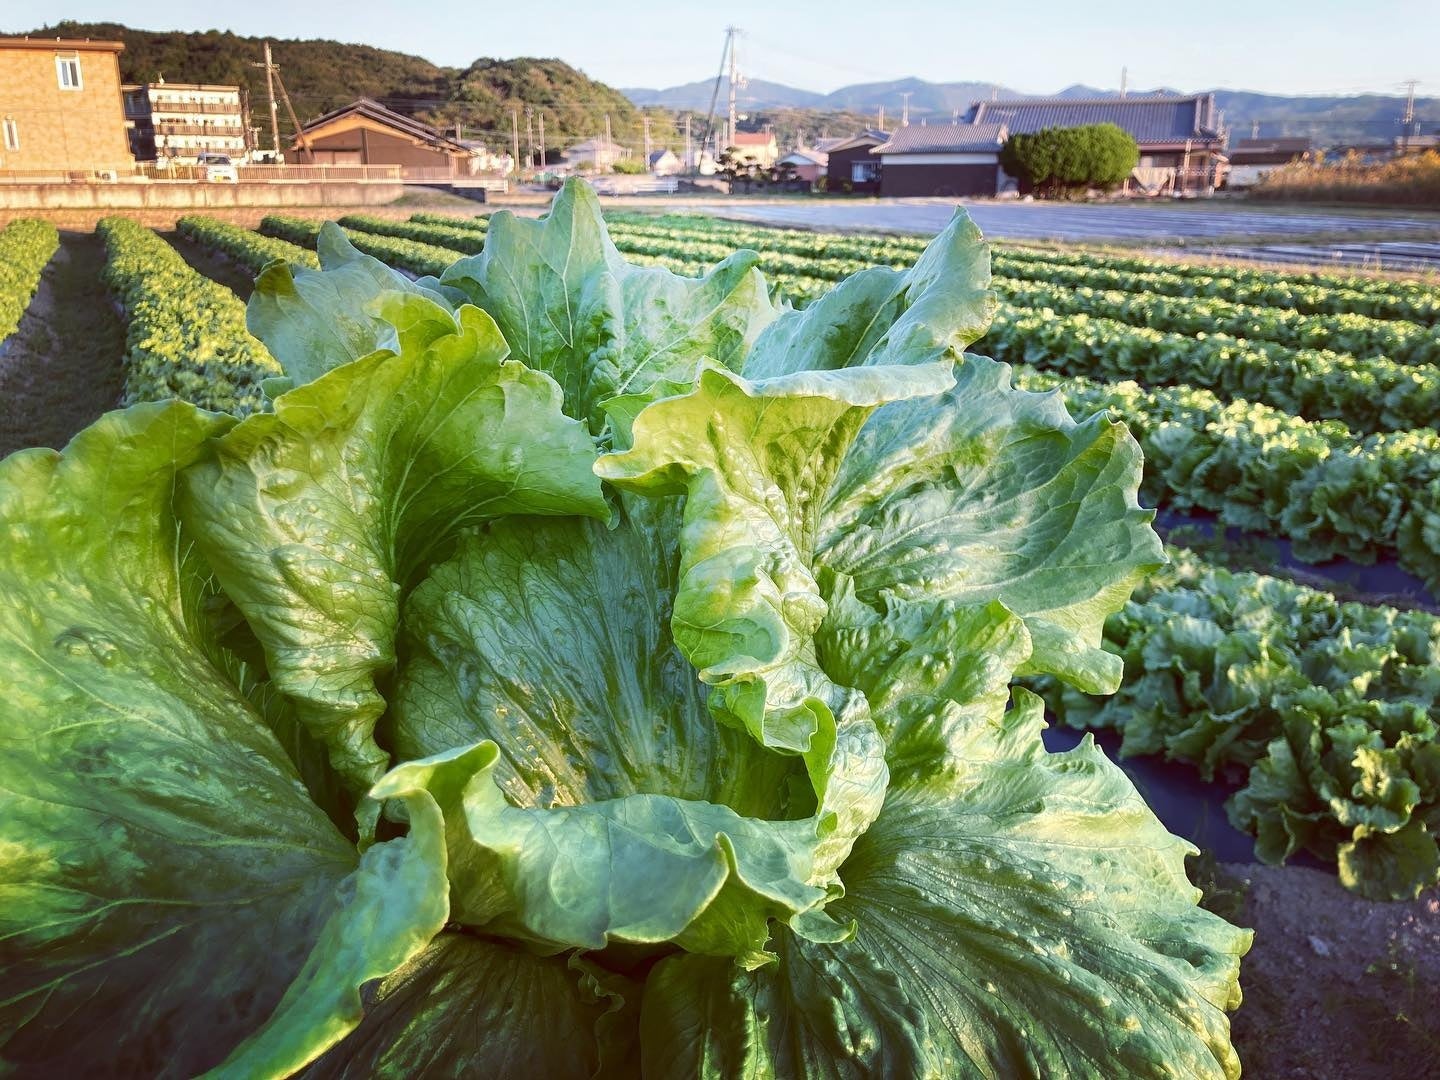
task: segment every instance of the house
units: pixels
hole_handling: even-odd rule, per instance
[[[766,170],[774,165],[780,156],[776,140],[772,132],[751,132],[735,131],[730,144],[736,149],[739,157],[750,159]]]
[[[1181,193],[1210,192],[1223,181],[1226,165],[1226,136],[1212,94],[1180,95],[1169,94],[1081,99],[1051,98],[986,100],[974,103],[965,119],[974,124],[1004,123],[1011,135],[1032,133],[1049,128],[1112,123],[1129,132],[1138,144],[1140,158],[1133,178],[1145,189],[1154,193],[1165,189]]]
[[[122,102],[118,57],[124,47],[121,42],[54,38],[0,37],[0,171],[96,174],[132,174],[135,164],[129,148]]]
[[[402,167],[402,177],[426,178],[438,175],[466,176],[478,171],[476,155],[469,147],[424,123],[389,109],[370,98],[361,98],[303,125],[292,147],[292,160],[300,163],[327,165],[397,165]]]
[[[159,82],[123,86],[124,112],[129,131],[131,151],[137,160],[193,164],[201,153],[225,154],[238,161],[248,154],[247,123],[238,86],[166,83],[162,78]]]
[[[889,133],[877,130],[868,130],[829,146],[827,152],[827,189],[832,193],[879,193],[881,160],[869,152],[890,138]]]
[[[812,184],[826,174],[828,159],[826,153],[813,149],[800,148],[779,159],[777,166],[787,172],[793,171],[795,178]]]
[[[679,157],[672,151],[667,148],[659,150],[652,151],[647,162],[648,171],[653,174],[663,176],[677,175],[683,171],[683,164]]]
[[[1310,138],[1292,138],[1247,139],[1239,141],[1228,153],[1229,163],[1225,183],[1227,189],[1243,189],[1255,185],[1266,175],[1282,165],[1301,160],[1314,149]]]
[[[592,138],[565,150],[563,156],[566,164],[573,168],[587,168],[596,172],[610,172],[617,161],[628,160],[632,154],[631,149],[601,138]]]
[[[887,196],[993,196],[997,191],[1000,176],[999,153],[1007,137],[1007,126],[1000,121],[976,124],[944,124],[901,127],[884,142],[871,148],[870,154],[880,161],[880,194]]]

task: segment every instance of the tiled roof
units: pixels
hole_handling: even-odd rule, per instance
[[[1270,139],[1242,139],[1230,150],[1229,159],[1232,165],[1282,164],[1300,158],[1312,149],[1311,140],[1303,137],[1281,137]]]
[[[870,150],[872,154],[950,153],[998,151],[1007,136],[1005,123],[995,122],[978,124],[913,125],[900,128],[886,141]]]
[[[1217,141],[1221,138],[1213,94],[1186,96],[1141,96],[1086,99],[1043,98],[980,101],[973,105],[967,118],[973,123],[1001,122],[1007,125],[1011,134],[1031,133],[1047,128],[1113,123],[1130,133],[1143,148],[1147,144],[1168,144],[1188,140]]]
[[[827,147],[827,154],[862,147],[868,147],[882,143],[890,138],[889,133],[873,129],[870,129],[847,138],[839,140]]]
[[[444,149],[457,152],[468,152],[469,148],[426,124],[389,109],[372,99],[362,97],[349,104],[331,111],[303,125],[302,130],[306,135],[327,124],[353,113],[386,125],[412,137]]]

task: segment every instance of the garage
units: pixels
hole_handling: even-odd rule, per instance
[[[880,194],[893,197],[934,197],[993,196],[997,190],[1000,174],[998,155],[1007,133],[1004,124],[926,125],[902,127],[870,152],[880,160]]]

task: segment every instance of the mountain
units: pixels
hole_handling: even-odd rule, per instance
[[[660,90],[637,88],[624,88],[619,91],[637,106],[659,106],[678,111],[707,111],[714,94],[717,110],[724,112],[728,98],[728,77],[721,77],[717,96],[715,79],[708,79]],[[827,95],[799,89],[760,79],[745,79],[737,87],[737,106],[743,109],[758,108],[824,108]]]
[[[463,69],[444,67],[405,53],[337,41],[244,37],[226,31],[176,32],[135,29],[117,23],[62,22],[27,32],[30,36],[112,39],[126,44],[120,56],[121,78],[128,82],[157,81],[237,84],[249,90],[252,117],[264,117],[265,83],[263,70],[254,66],[262,59],[264,42],[269,40],[286,89],[302,123],[364,95],[396,110],[445,127],[463,123],[465,136],[510,144],[512,111],[516,113],[523,144],[527,108],[545,115],[547,148],[553,150],[604,133],[607,112],[615,141],[638,148],[643,145],[642,111],[618,90],[592,79],[560,60],[532,58],[503,60],[482,58]],[[654,144],[678,145],[672,116],[663,111],[651,111]],[[281,108],[281,136],[288,141],[293,127]]]
[[[1250,137],[1253,130],[1263,137],[1307,136],[1323,144],[1364,140],[1387,141],[1399,135],[1404,100],[1398,96],[1368,95],[1345,97],[1290,96],[1215,89],[1216,102],[1234,139]],[[994,84],[974,82],[933,83],[915,78],[849,85],[826,95],[752,79],[741,96],[746,113],[755,114],[768,109],[817,108],[817,122],[835,124],[835,113],[842,111],[873,120],[883,106],[888,122],[900,116],[906,92],[910,95],[909,110],[912,121],[948,121],[958,109],[962,116],[974,101],[996,96],[1030,96]],[[679,110],[707,108],[713,81],[665,89],[624,90],[633,102]],[[1416,98],[1415,109],[1421,131],[1440,131],[1440,98]],[[1053,96],[1070,99],[1112,96],[1119,91],[1078,84],[1059,89]],[[1131,90],[1132,96],[1181,93],[1167,87],[1145,91]],[[694,89],[705,88],[704,100],[694,98]],[[723,80],[719,108],[725,108]]]

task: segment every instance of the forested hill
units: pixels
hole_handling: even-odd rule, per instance
[[[274,57],[301,123],[363,95],[397,110],[446,127],[461,122],[466,136],[510,143],[511,110],[518,112],[521,141],[524,145],[526,107],[545,115],[547,147],[554,149],[604,133],[607,112],[615,140],[639,148],[642,137],[641,111],[620,92],[555,59],[478,59],[466,69],[446,68],[405,53],[334,41],[270,38]],[[257,124],[265,116],[264,71],[254,65],[262,60],[265,38],[239,36],[229,32],[168,32],[133,29],[117,23],[83,23],[66,21],[38,29],[13,31],[37,37],[52,36],[121,40],[126,46],[119,59],[125,81],[204,82],[248,86]],[[660,146],[674,133],[669,112],[652,109],[652,135]],[[282,138],[289,138],[290,124],[281,110]]]

